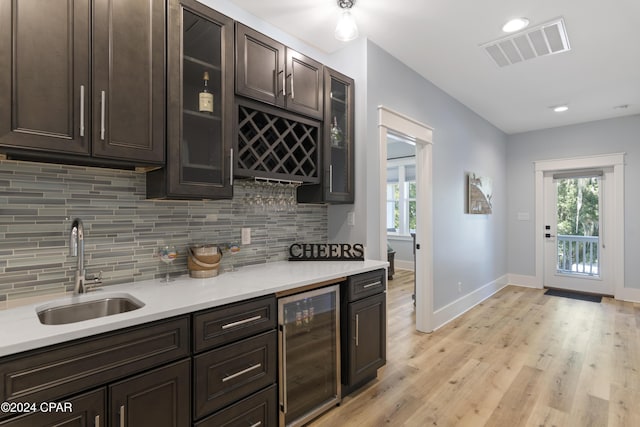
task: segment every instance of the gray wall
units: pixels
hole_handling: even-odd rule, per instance
[[[636,219],[640,206],[640,193],[637,188],[640,178],[640,115],[626,117],[519,134],[509,136],[507,145],[508,217],[508,269],[510,273],[535,276],[535,204],[534,161],[567,158],[590,155],[626,152],[625,165],[625,225],[624,229],[625,243],[625,286],[640,288],[640,284],[632,273],[635,263],[640,257],[640,227]],[[530,221],[519,221],[516,215],[520,212],[529,212]]]
[[[327,207],[298,205],[293,212],[264,212],[248,205],[244,199],[254,191],[239,185],[234,185],[234,200],[206,201],[157,201],[145,199],[145,175],[129,171],[0,160],[0,307],[7,300],[61,292],[71,289],[76,258],[68,256],[68,234],[73,217],[82,217],[85,227],[86,270],[91,274],[102,270],[105,285],[151,279],[163,273],[159,260],[152,255],[159,244],[175,244],[182,255],[170,268],[175,275],[187,273],[185,249],[188,244],[197,242],[216,243],[239,241],[241,227],[251,227],[252,243],[242,247],[237,255],[223,257],[221,267],[286,260],[288,246],[297,241],[316,242],[327,241]]]
[[[438,309],[468,293],[499,278],[507,273],[507,236],[505,227],[507,207],[506,164],[506,135],[370,41],[367,46],[367,135],[366,139],[368,202],[367,218],[369,245],[377,250],[377,238],[380,213],[377,205],[380,191],[378,182],[379,166],[377,107],[383,105],[433,127],[433,162],[434,290],[434,308]],[[466,176],[471,171],[494,179],[494,212],[490,215],[470,215],[465,213],[466,187]],[[462,282],[462,293],[457,290],[457,282]]]

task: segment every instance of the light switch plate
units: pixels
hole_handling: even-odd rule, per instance
[[[354,226],[355,224],[355,214],[352,210],[352,212],[348,212],[347,217],[347,224],[350,226]]]
[[[242,245],[249,245],[251,242],[251,229],[249,228],[242,228],[241,231],[241,241]]]

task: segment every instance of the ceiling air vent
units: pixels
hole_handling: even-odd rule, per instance
[[[563,18],[560,18],[534,27],[530,27],[524,30],[496,40],[480,45],[485,50],[498,66],[502,67],[538,57],[570,51],[570,47]]]

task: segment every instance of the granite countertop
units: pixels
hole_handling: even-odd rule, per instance
[[[158,279],[104,287],[94,292],[75,297],[71,296],[45,303],[33,304],[0,311],[0,357],[145,323],[252,298],[289,290],[320,282],[369,271],[389,266],[386,261],[365,260],[361,261],[324,261],[320,262],[304,261],[289,262],[285,261],[243,267],[234,272],[225,272],[214,278],[196,279],[184,275],[169,283],[163,283]],[[63,325],[44,325],[39,322],[36,312],[39,308],[64,301],[68,303],[85,299],[94,299],[113,294],[129,294],[145,304],[142,308],[124,313]]]

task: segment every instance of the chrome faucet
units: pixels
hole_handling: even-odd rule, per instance
[[[77,257],[77,264],[74,281],[74,295],[82,294],[86,292],[89,284],[85,283],[85,281],[90,280],[92,285],[97,285],[101,284],[102,272],[96,277],[95,275],[91,277],[88,275],[85,276],[84,263],[84,229],[82,220],[79,217],[73,220],[70,232],[69,241],[69,254],[72,256]]]

